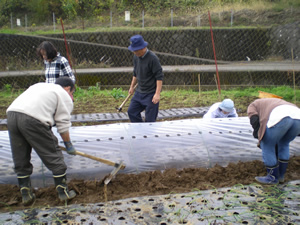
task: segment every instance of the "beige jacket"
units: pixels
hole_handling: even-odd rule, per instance
[[[65,91],[63,87],[59,85],[51,83],[38,83],[31,86],[13,101],[13,103],[8,107],[7,112],[12,111],[23,113],[32,117],[40,121],[46,125],[51,127],[56,125],[58,133],[62,133],[68,131],[71,125],[70,118],[71,120],[71,113],[73,109],[73,102],[67,91]]]

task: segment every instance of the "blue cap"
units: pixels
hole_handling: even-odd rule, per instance
[[[234,102],[230,99],[224,99],[220,105],[219,104],[219,108],[220,108],[224,111],[228,112],[229,113],[233,111],[234,109]]]
[[[145,48],[148,44],[148,43],[144,41],[143,37],[140,35],[135,35],[130,38],[130,46],[127,48],[131,51],[135,51]]]

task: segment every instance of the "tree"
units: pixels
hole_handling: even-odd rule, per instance
[[[67,18],[72,20],[73,19],[77,16],[77,12],[76,8],[78,8],[78,0],[61,0],[62,4],[62,8],[67,17]]]
[[[1,0],[0,3],[0,26],[2,26],[6,24],[10,21],[10,18],[11,14],[18,16],[22,13],[23,15],[27,10],[25,6],[26,2],[28,2],[28,0]],[[25,5],[24,3],[25,1]]]

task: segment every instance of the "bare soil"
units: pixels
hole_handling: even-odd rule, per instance
[[[264,175],[266,171],[261,161],[253,161],[251,162],[243,162],[231,163],[225,168],[217,165],[210,169],[202,168],[186,168],[182,170],[170,169],[163,171],[154,171],[144,172],[137,174],[117,174],[115,178],[107,185],[107,201],[116,200],[134,197],[160,195],[174,193],[183,193],[190,192],[194,190],[202,190],[225,187],[230,187],[239,184],[247,185],[255,182],[254,177]],[[59,206],[65,205],[58,200],[56,191],[54,186],[47,187],[33,190],[36,196],[36,202],[31,206],[24,207],[21,202],[21,196],[18,185],[0,184],[0,212],[9,212],[18,210],[22,210],[30,208],[35,208]],[[71,180],[69,183],[69,189],[74,189],[78,195],[67,204],[94,203],[105,202],[103,178],[103,180],[97,181]],[[300,179],[300,156],[296,157],[291,157],[285,178],[286,182]]]

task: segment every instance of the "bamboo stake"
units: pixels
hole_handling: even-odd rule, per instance
[[[218,83],[217,79],[216,74],[214,74],[214,79],[218,90]],[[219,91],[218,100],[221,101],[221,94]]]
[[[296,92],[295,77],[294,63],[293,54],[293,48],[291,48],[292,59],[293,71],[293,78],[294,92],[294,102],[296,105]]]
[[[199,97],[201,97],[201,85],[200,78],[200,74],[198,74],[198,85],[199,93]]]

